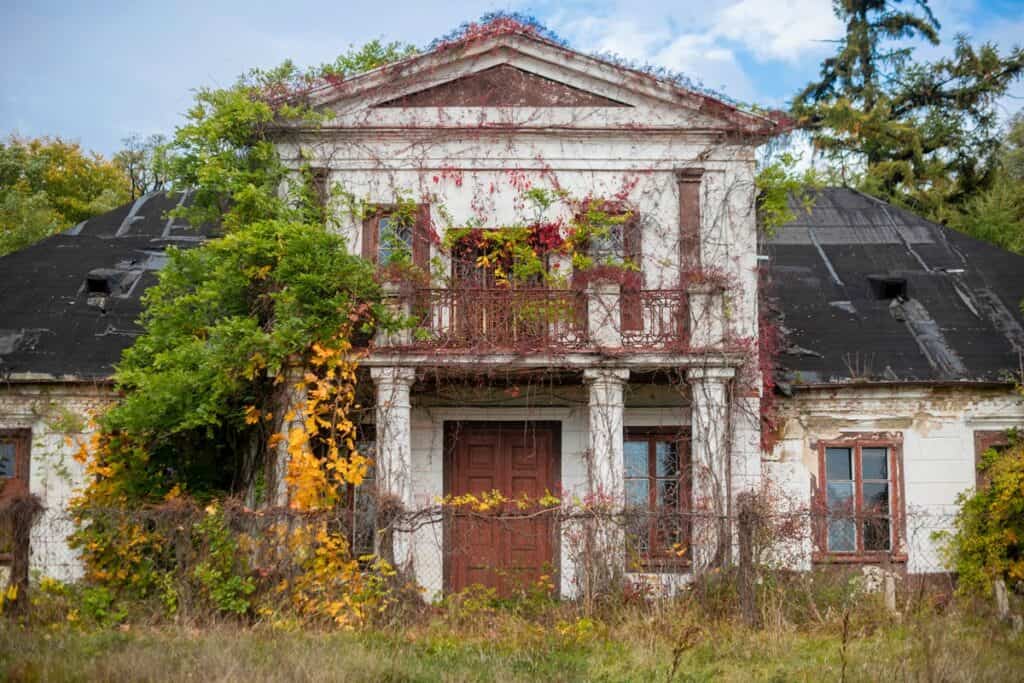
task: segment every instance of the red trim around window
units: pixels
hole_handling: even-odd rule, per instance
[[[0,442],[7,443],[13,443],[15,448],[14,476],[0,478],[0,500],[28,493],[30,489],[30,457],[31,429],[0,429]],[[0,552],[0,565],[5,565],[11,563],[13,559],[13,553]]]
[[[652,519],[648,529],[648,554],[638,558],[627,558],[628,566],[638,562],[641,570],[654,571],[678,571],[690,565],[691,551],[689,544],[692,537],[691,522],[687,516],[691,508],[691,435],[689,427],[659,428],[631,427],[624,429],[624,439],[630,441],[648,441],[647,477],[648,481],[648,514],[657,515],[657,482],[660,478],[656,474],[656,442],[675,442],[679,460],[677,477],[678,514],[686,519],[681,527],[682,535],[680,541],[686,548],[685,554],[681,556],[671,553],[659,537],[659,530],[656,519]],[[626,568],[633,569],[633,565]]]
[[[814,503],[812,507],[812,521],[815,546],[813,561],[824,563],[868,563],[905,562],[907,558],[905,532],[905,504],[902,450],[903,442],[902,433],[896,432],[847,433],[838,438],[818,441],[818,481],[813,485]],[[854,482],[856,533],[856,550],[851,552],[828,551],[828,526],[826,452],[827,448],[850,448],[851,452]],[[863,499],[863,484],[861,454],[862,448],[887,448],[888,454],[891,528],[890,533],[890,549],[881,551],[864,550],[864,530],[860,523],[865,518]]]

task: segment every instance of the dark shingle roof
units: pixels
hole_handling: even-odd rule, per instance
[[[135,321],[141,311],[140,296],[145,289],[156,282],[155,271],[164,266],[166,246],[189,247],[210,234],[209,228],[196,231],[180,220],[169,220],[166,213],[182,202],[187,203],[190,195],[172,195],[161,192],[148,194],[135,202],[80,223],[69,230],[17,252],[0,257],[0,378],[29,375],[50,376],[57,378],[108,378],[121,353],[139,332]]]
[[[1009,381],[1011,373],[1020,367],[1020,354],[1024,349],[1024,321],[1019,304],[1024,297],[1024,258],[849,189],[829,188],[818,192],[810,213],[792,203],[798,217],[762,243],[762,252],[768,256],[766,302],[783,332],[779,362],[783,384],[814,384],[859,381]]]

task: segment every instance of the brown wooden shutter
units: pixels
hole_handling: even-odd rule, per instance
[[[679,231],[680,235],[679,250],[680,267],[683,272],[699,268],[701,264],[700,243],[701,218],[700,199],[701,182],[703,175],[703,169],[684,169],[676,172],[679,197]]]
[[[412,248],[412,254],[413,264],[421,268],[426,272],[429,271],[431,231],[430,204],[418,204],[416,219],[413,231]]]
[[[363,223],[362,248],[362,257],[375,263],[377,259],[377,240],[379,231],[378,224],[382,212],[378,209],[371,215],[364,218]]]
[[[640,292],[643,280],[642,239],[642,227],[638,215],[634,212],[629,219],[623,226],[623,247],[625,259],[642,270],[638,272],[630,272],[628,277],[624,280],[621,290],[621,325],[622,331],[633,331],[642,330],[643,326],[641,297]]]

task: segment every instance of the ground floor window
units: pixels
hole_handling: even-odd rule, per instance
[[[819,526],[819,553],[823,558],[859,560],[895,555],[900,551],[901,519],[900,510],[901,472],[898,440],[869,435],[861,438],[848,437],[838,441],[820,444],[821,459],[819,496],[821,500]]]
[[[377,511],[376,467],[372,463],[362,483],[358,486],[348,485],[346,512],[348,516],[347,527],[351,550],[354,557],[368,556],[374,553],[376,531]],[[358,429],[356,448],[360,454],[374,461],[376,457],[376,447],[375,430],[373,426],[362,425]]]
[[[0,430],[0,500],[27,493],[29,489],[29,452],[30,434],[29,430]],[[14,545],[14,530],[10,520],[0,521],[0,564],[8,564],[12,561],[16,549]]]
[[[628,428],[624,437],[624,451],[627,561],[631,570],[654,570],[683,566],[689,562],[689,483],[690,477],[689,432],[681,429],[642,429]]]

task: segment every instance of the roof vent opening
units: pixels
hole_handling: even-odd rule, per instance
[[[868,276],[868,280],[873,294],[876,300],[883,301],[889,301],[897,299],[907,300],[907,278],[888,276]]]
[[[86,280],[86,293],[89,295],[96,295],[109,296],[111,293],[110,281],[104,274],[90,274]]]
[[[143,271],[141,268],[127,270],[116,268],[96,268],[87,273],[84,286],[84,291],[88,298],[99,297],[108,297],[125,298],[130,296],[133,287],[140,277]]]

